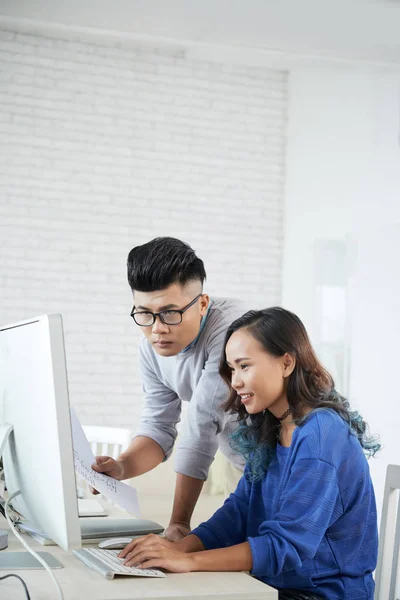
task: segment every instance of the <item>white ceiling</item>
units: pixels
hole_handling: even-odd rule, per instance
[[[0,0],[0,15],[13,19],[25,19],[77,28],[112,31],[130,35],[168,38],[177,41],[251,48],[261,50],[272,50],[337,58],[400,64],[400,0],[67,0]]]

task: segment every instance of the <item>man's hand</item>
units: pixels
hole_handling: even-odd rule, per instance
[[[178,544],[167,540],[157,535],[151,534],[146,536],[132,540],[118,555],[121,558],[125,559],[124,565],[129,566],[140,566],[140,568],[154,568],[156,567],[163,568],[172,572],[178,572],[182,573],[191,571],[193,567],[193,559],[190,554],[177,550]]]
[[[101,473],[114,478],[120,480],[124,478],[124,470],[120,462],[110,457],[106,456],[97,456],[95,464],[91,465],[93,470],[99,473]],[[90,486],[89,486],[92,493],[97,495],[99,492]]]
[[[183,538],[187,536],[191,531],[190,525],[181,523],[171,523],[167,528],[164,533],[166,539],[172,542],[176,542]]]

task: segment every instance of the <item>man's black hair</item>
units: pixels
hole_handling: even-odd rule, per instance
[[[133,248],[129,253],[127,261],[127,273],[129,285],[133,291],[150,292],[164,289],[175,282],[184,285],[190,281],[199,280],[202,285],[206,276],[203,261],[197,257],[195,251],[186,243],[173,237],[157,237],[149,242]]]

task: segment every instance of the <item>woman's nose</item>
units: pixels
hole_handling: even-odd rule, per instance
[[[232,386],[235,390],[241,387],[243,384],[239,375],[238,375],[234,373],[232,375],[231,384]]]

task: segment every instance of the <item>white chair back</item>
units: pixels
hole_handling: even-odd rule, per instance
[[[115,459],[125,450],[127,449],[132,439],[132,434],[130,430],[122,428],[107,427],[99,426],[89,426],[85,425],[83,429],[95,456],[109,456]]]
[[[400,523],[400,504],[399,500],[400,480],[400,466],[396,465],[388,465],[387,469],[383,502],[379,540],[379,544],[378,561],[375,578],[376,586],[374,600],[397,600],[396,589],[397,577],[399,570]]]

